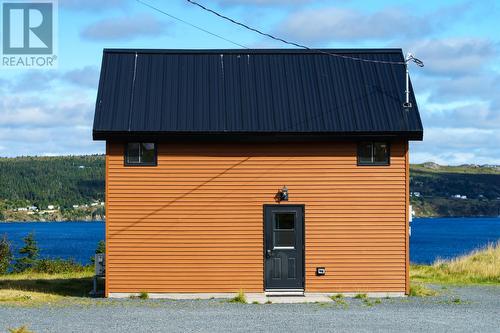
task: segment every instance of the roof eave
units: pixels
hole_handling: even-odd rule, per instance
[[[251,142],[285,142],[314,141],[344,141],[348,140],[355,141],[370,139],[399,140],[423,141],[423,131],[389,132],[305,132],[298,133],[278,132],[172,132],[132,131],[105,131],[93,130],[93,140],[125,141],[136,140],[167,141],[175,140],[178,141],[228,141]]]

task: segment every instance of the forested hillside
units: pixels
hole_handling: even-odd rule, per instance
[[[75,205],[89,204],[92,200],[104,201],[104,157],[100,155],[86,156],[39,157],[0,158],[0,199],[14,207],[25,205],[25,202],[40,208],[46,208],[49,204],[63,208],[69,208]]]
[[[410,187],[412,194],[411,201],[418,216],[500,216],[500,168],[496,166],[480,166],[474,165],[452,166],[441,166],[434,163],[424,163],[410,166]]]
[[[0,219],[49,219],[53,217],[57,219],[99,218],[105,214],[102,204],[104,200],[104,156],[100,155],[86,156],[36,157],[0,158]],[[411,202],[418,216],[500,216],[500,168],[496,166],[478,166],[470,165],[453,167],[443,166],[432,163],[426,163],[411,166],[410,186],[412,195]],[[49,204],[55,206],[57,212],[48,212],[43,217],[39,212],[29,215],[19,213],[16,209],[20,207],[36,206],[39,210],[48,209]]]

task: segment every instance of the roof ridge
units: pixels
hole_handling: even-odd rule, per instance
[[[344,54],[350,54],[357,53],[361,54],[372,53],[393,53],[402,54],[402,48],[319,48],[311,49],[289,48],[279,48],[281,49],[269,48],[243,49],[149,49],[137,48],[139,49],[131,48],[104,48],[103,53],[132,53],[155,54],[180,54],[185,53],[196,54],[229,53],[241,53],[248,54],[246,53],[263,54],[291,54],[295,53],[302,54],[306,54],[326,52]]]

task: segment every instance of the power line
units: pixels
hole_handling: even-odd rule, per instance
[[[218,38],[235,45],[243,48],[248,49],[248,47],[217,34],[209,31],[203,28],[184,20],[166,12],[165,11],[160,9],[141,0],[135,0],[138,2],[150,8],[171,18],[190,26],[206,33]]]
[[[314,49],[304,45],[294,42],[288,41],[280,37],[275,36],[257,29],[235,20],[203,5],[193,0],[185,0],[189,3],[198,7],[219,17],[232,23],[254,32],[277,41],[300,48],[332,56],[359,61],[365,62],[376,63],[388,64],[401,65],[406,65],[406,62],[402,61],[402,62],[389,61],[377,60],[366,59],[357,57],[347,56],[346,55],[328,52],[318,49]]]

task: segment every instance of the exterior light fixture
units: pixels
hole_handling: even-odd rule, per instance
[[[282,189],[277,192],[275,196],[275,200],[278,202],[283,201],[288,201],[288,189],[286,185],[282,187]]]

